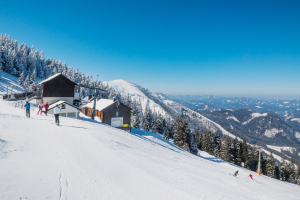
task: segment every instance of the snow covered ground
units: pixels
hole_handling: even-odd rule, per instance
[[[12,93],[21,92],[23,91],[22,87],[18,84],[18,78],[4,72],[3,71],[2,76],[0,79],[0,94],[7,94],[7,90],[10,95],[11,91]],[[10,81],[9,83],[7,82]],[[7,87],[8,86],[10,87]]]
[[[267,147],[276,151],[281,152],[282,150],[285,151],[289,151],[290,153],[294,153],[296,150],[296,148],[290,147],[283,147],[275,146],[267,145]]]
[[[30,119],[24,118],[24,110],[15,106],[14,102],[8,102],[0,100],[0,200],[10,200],[24,198],[31,200],[54,199],[69,199],[73,200],[82,199],[157,199],[214,199],[230,200],[235,199],[285,199],[294,200],[299,199],[300,193],[300,186],[257,175],[245,169],[227,163],[201,152],[199,156],[195,156],[178,148],[171,143],[164,141],[160,135],[133,129],[133,134],[84,118],[79,119],[61,118],[62,126],[58,127],[52,124],[54,116],[39,116],[35,114],[38,110],[32,111]],[[231,175],[238,169],[240,174],[237,179]],[[248,176],[251,173],[255,176],[253,181]]]

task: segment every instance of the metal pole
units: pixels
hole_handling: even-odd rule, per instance
[[[95,90],[94,103],[93,109],[92,118],[94,121],[95,117],[95,112],[97,97],[97,90]]]
[[[258,165],[257,174],[260,175],[261,173],[261,154],[260,156],[261,152],[260,154],[261,149],[259,149],[258,153],[259,151],[259,160]]]

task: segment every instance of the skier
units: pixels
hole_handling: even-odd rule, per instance
[[[48,102],[47,101],[45,105],[44,103],[45,113],[47,117],[47,114],[49,106]]]
[[[232,175],[236,177],[238,174],[238,169],[234,174],[235,175]]]
[[[59,119],[60,109],[57,104],[56,107],[54,109],[55,123],[57,125],[59,125]]]
[[[249,176],[253,181],[253,175],[251,174]]]
[[[26,117],[30,118],[30,104],[27,100],[25,105],[26,109]]]
[[[39,109],[37,113],[38,115],[40,113],[42,116],[42,109],[44,106],[42,102],[40,102],[38,106]]]

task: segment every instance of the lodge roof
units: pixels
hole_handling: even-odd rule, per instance
[[[111,105],[115,103],[113,100],[107,99],[101,99],[97,101],[96,104],[96,110],[102,111],[102,110]],[[94,102],[90,102],[92,103],[89,103],[83,106],[84,107],[93,108],[94,104]]]
[[[70,104],[70,103],[67,102],[62,100],[60,100],[58,101],[53,103],[49,105],[49,109],[47,110],[49,110],[53,109],[56,105],[60,105],[64,103],[64,104],[68,104],[68,105],[77,109],[79,109],[79,108],[75,106]]]
[[[62,76],[68,80],[76,85],[78,84],[72,81],[62,74],[61,73],[57,73],[51,76],[39,83],[39,84],[43,84],[50,81],[59,76]]]

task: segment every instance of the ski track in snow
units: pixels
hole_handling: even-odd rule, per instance
[[[299,198],[300,192],[299,186],[258,175],[245,169],[225,162],[201,151],[198,157],[188,153],[168,142],[164,141],[161,135],[134,129],[132,134],[106,125],[83,118],[79,120],[67,118],[60,118],[62,126],[52,126],[52,116],[39,116],[32,112],[32,119],[24,118],[25,109],[14,108],[14,102],[8,102],[0,100],[0,136],[1,142],[7,144],[0,150],[1,154],[7,148],[11,149],[0,161],[0,200],[26,199],[58,199],[62,200],[69,199],[73,200],[86,199],[164,199],[218,199],[222,200],[243,199],[249,200],[254,199],[288,199],[295,200]],[[239,179],[231,177],[238,168],[240,172]],[[247,177],[251,172],[254,176],[254,182]]]

